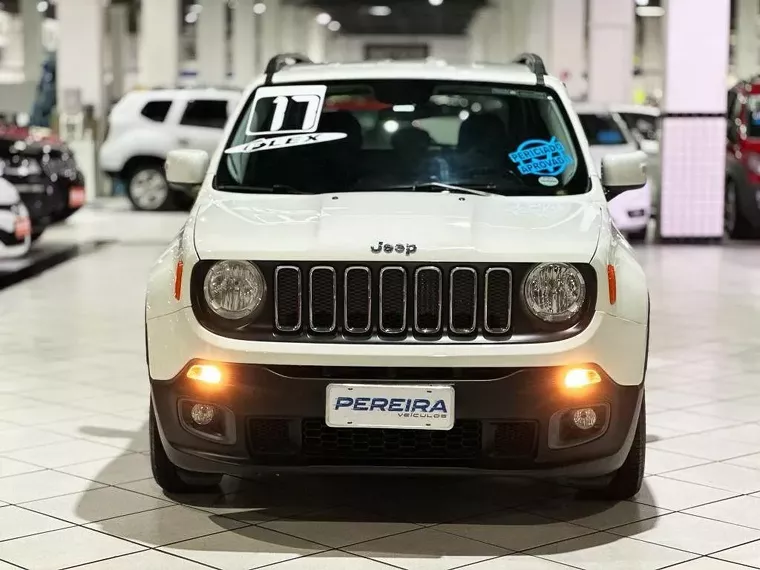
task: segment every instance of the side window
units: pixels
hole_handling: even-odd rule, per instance
[[[154,122],[162,122],[165,120],[171,106],[171,101],[151,101],[146,103],[141,111],[141,115]]]
[[[183,116],[181,120],[181,125],[223,129],[227,121],[228,101],[224,100],[195,100],[188,102]]]

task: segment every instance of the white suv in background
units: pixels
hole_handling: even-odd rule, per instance
[[[219,143],[228,117],[240,97],[240,91],[226,88],[198,88],[194,89],[160,89],[129,92],[115,105],[110,114],[107,135],[100,152],[100,168],[111,177],[123,180],[126,186],[127,194],[136,210],[165,210],[189,205],[191,198],[170,188],[164,174],[163,164],[169,151],[184,148],[201,149],[211,153]]]

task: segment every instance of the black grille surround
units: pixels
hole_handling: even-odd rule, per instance
[[[257,312],[253,321],[241,324],[225,322],[210,311],[203,297],[203,279],[215,260],[202,260],[193,269],[191,290],[193,311],[203,327],[222,336],[243,340],[294,342],[359,343],[533,343],[563,340],[579,333],[589,324],[593,315],[597,293],[596,273],[590,264],[573,264],[582,274],[586,283],[586,299],[578,317],[564,323],[548,324],[534,317],[523,304],[521,291],[525,277],[535,264],[400,263],[360,262],[256,262],[266,281],[265,305]]]

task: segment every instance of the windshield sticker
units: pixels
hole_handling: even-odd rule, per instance
[[[555,177],[551,176],[541,176],[537,181],[544,186],[551,187],[557,186],[559,184],[559,180]]]
[[[509,154],[509,158],[517,165],[520,173],[524,175],[557,176],[561,174],[573,163],[573,159],[567,153],[562,143],[558,141],[556,137],[552,137],[549,141],[537,139],[531,139],[520,144],[516,151]]]
[[[339,140],[347,137],[347,133],[333,132],[317,132],[325,101],[327,87],[323,85],[308,85],[296,86],[289,85],[285,86],[267,86],[258,88],[255,93],[248,119],[246,134],[257,139],[225,149],[225,154],[239,154],[314,144]],[[304,110],[297,115],[300,120],[300,125],[295,127],[287,121],[288,113],[300,108]],[[256,119],[262,115],[267,116],[272,115],[268,125],[257,125]]]

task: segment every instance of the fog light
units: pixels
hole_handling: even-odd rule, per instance
[[[591,408],[581,408],[583,409],[578,409],[573,412],[573,422],[575,426],[582,430],[587,430],[592,428],[596,425],[597,419],[597,413]]]
[[[191,416],[194,423],[200,426],[205,426],[211,423],[215,416],[215,410],[214,406],[206,404],[194,404],[191,409]]]
[[[208,384],[219,384],[222,379],[222,374],[220,369],[213,365],[193,365],[188,370],[186,374],[187,378]]]
[[[579,369],[572,369],[567,372],[564,379],[564,384],[566,388],[575,389],[581,388],[601,382],[601,377],[599,373],[591,369]]]

